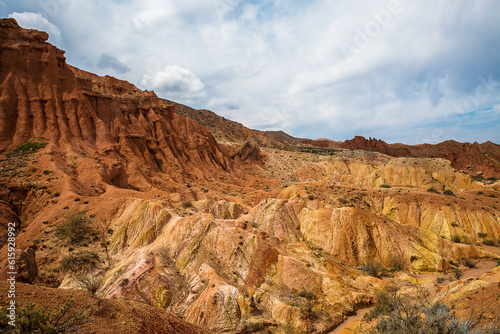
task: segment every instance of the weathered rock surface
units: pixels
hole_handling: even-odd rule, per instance
[[[327,206],[309,205],[304,201],[275,200],[271,199],[261,204],[251,211],[247,219],[272,236],[291,242],[306,240],[333,255],[340,261],[354,267],[366,264],[379,264],[387,268],[405,268],[416,272],[439,271],[445,270],[448,266],[448,260],[453,259],[487,257],[495,258],[494,255],[468,245],[458,244],[442,238],[432,231],[414,226],[399,224],[385,217],[381,217],[361,209],[348,207],[334,208]],[[498,222],[492,225],[498,230]]]
[[[13,19],[3,19],[0,24],[2,49],[1,60],[2,66],[0,80],[0,151],[9,150],[31,139],[42,138],[50,141],[49,150],[54,154],[61,153],[83,155],[97,154],[105,160],[101,163],[95,163],[80,173],[99,177],[104,182],[115,186],[143,189],[155,184],[146,170],[162,172],[180,181],[183,173],[190,173],[201,178],[208,173],[229,170],[231,163],[229,157],[222,151],[209,131],[192,120],[176,115],[174,105],[167,105],[152,92],[143,92],[126,82],[109,77],[102,78],[66,65],[64,52],[46,42],[48,34],[41,32],[19,28]]]
[[[395,157],[436,158],[441,158],[449,160],[454,168],[458,170],[466,170],[476,175],[483,175],[487,177],[500,177],[500,146],[489,141],[481,144],[476,143],[461,143],[451,140],[436,144],[406,145],[398,143],[396,144],[388,144],[381,140],[373,138],[367,139],[361,136],[357,136],[352,139],[341,142],[337,142],[325,140],[311,141],[307,143],[323,147],[335,147],[358,150],[375,151]]]
[[[36,279],[38,275],[38,270],[35,253],[36,249],[35,245],[22,250],[16,251],[16,281],[23,283],[33,283]]]
[[[272,329],[289,327],[312,332],[320,332],[333,328],[341,322],[344,314],[372,301],[372,296],[365,287],[366,278],[360,272],[341,264],[332,256],[315,246],[311,248],[305,242],[289,243],[252,226],[246,215],[236,219],[217,219],[212,214],[196,213],[188,217],[174,216],[167,220],[162,217],[170,217],[169,208],[157,202],[141,202],[133,205],[136,209],[124,211],[116,223],[115,232],[111,240],[112,253],[118,262],[106,273],[103,294],[115,297],[121,296],[155,305],[163,299],[157,297],[163,293],[165,309],[183,314],[186,320],[217,332],[235,332],[252,328]],[[145,225],[158,226],[159,221],[167,221],[163,227],[155,229],[155,233],[147,233],[145,229],[138,230],[135,225],[142,226],[141,221],[149,221]],[[146,244],[142,241],[146,235],[151,237]],[[373,278],[372,284],[383,284]]]

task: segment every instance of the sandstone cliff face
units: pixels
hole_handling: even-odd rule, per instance
[[[437,271],[446,269],[448,259],[458,260],[465,257],[494,257],[493,255],[467,245],[457,244],[442,238],[429,228],[424,229],[414,226],[402,225],[383,216],[373,214],[357,208],[345,207],[334,208],[328,205],[323,206],[303,200],[299,201],[277,200],[268,200],[250,211],[248,219],[259,225],[259,228],[276,237],[291,242],[305,240],[333,255],[340,261],[354,267],[370,263],[378,263],[387,268],[403,268],[418,272]],[[498,233],[498,223],[494,222],[495,233]]]
[[[377,161],[367,162],[360,159],[342,158],[334,158],[323,164],[323,170],[317,170],[317,172],[306,170],[298,173],[298,176],[305,175],[312,175],[316,174],[318,179],[322,179],[330,181],[356,185],[370,188],[379,187],[384,184],[395,186],[404,186],[417,187],[426,189],[433,187],[442,192],[447,189],[457,192],[461,192],[472,189],[484,189],[483,185],[473,181],[470,176],[459,172],[452,168],[449,161],[442,159],[429,159],[397,158],[389,159],[384,162]]]
[[[230,159],[220,148],[208,130],[191,120],[178,116],[173,105],[167,105],[152,92],[142,92],[130,84],[110,77],[102,78],[66,65],[64,52],[45,42],[48,37],[46,33],[22,29],[11,19],[5,19],[0,22],[2,50],[1,58],[0,133],[0,151],[9,150],[31,139],[41,138],[50,142],[49,149],[54,153],[89,155],[96,154],[107,160],[98,165],[98,177],[106,183],[121,187],[143,188],[155,183],[138,168],[141,164],[151,170],[170,175],[179,182],[183,172],[202,178],[209,172],[228,171],[231,167]],[[95,173],[96,166],[89,166],[82,174]]]
[[[290,243],[254,227],[247,217],[219,219],[210,214],[198,212],[187,217],[177,216],[167,204],[159,202],[138,201],[128,204],[127,209],[111,225],[115,231],[111,239],[111,253],[116,262],[105,275],[104,295],[112,297],[124,296],[131,299],[148,303],[182,315],[187,321],[216,332],[234,332],[264,329],[282,330],[286,328],[311,332],[323,332],[333,328],[341,322],[344,314],[372,301],[372,296],[366,288],[367,282],[378,285],[382,283],[340,263],[332,256],[317,246],[309,246],[305,241]],[[227,209],[220,212],[230,211],[231,203],[219,203],[219,208],[225,205]],[[194,202],[195,207],[211,208]]]
[[[494,240],[498,239],[500,235],[500,222],[498,212],[492,208],[486,208],[483,205],[479,206],[462,199],[452,199],[437,195],[427,196],[422,196],[416,198],[410,199],[399,194],[395,194],[382,198],[372,198],[372,212],[383,214],[389,218],[399,223],[404,224],[414,225],[433,232],[447,239],[459,238],[465,242],[479,242],[487,238]],[[492,207],[496,205],[492,203]]]

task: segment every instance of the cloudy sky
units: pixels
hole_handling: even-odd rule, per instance
[[[205,108],[250,127],[265,130],[283,130],[293,136],[345,140],[357,135],[410,144],[439,142],[448,139],[500,143],[500,0],[387,0],[287,0],[182,0],[0,0],[0,16],[15,18],[21,26],[47,31],[50,35],[49,41],[66,51],[67,63],[101,75],[108,74],[131,82],[143,89],[154,90],[159,96],[198,108]]]

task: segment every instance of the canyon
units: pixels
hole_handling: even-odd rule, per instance
[[[490,322],[499,321],[500,300],[492,298],[500,293],[500,146],[490,142],[479,144],[449,142],[411,146],[358,137],[344,142],[293,138],[284,133],[252,130],[207,110],[198,110],[158,97],[153,91],[142,91],[130,83],[108,76],[101,77],[66,64],[64,52],[47,42],[47,33],[20,28],[14,19],[0,19],[0,252],[0,305],[7,306],[7,234],[9,223],[15,223],[18,273],[17,299],[19,309],[29,302],[54,307],[72,299],[77,308],[93,311],[81,331],[91,333],[333,333],[346,319],[377,302],[376,292],[396,284],[409,295],[424,286],[461,314],[479,306],[481,300],[492,300],[483,316]],[[470,270],[466,264],[473,260],[479,271]],[[464,277],[453,277],[456,270],[466,273]],[[89,289],[85,282],[94,282],[95,289]]]

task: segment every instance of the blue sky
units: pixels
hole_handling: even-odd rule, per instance
[[[424,0],[420,1],[336,0],[290,1],[186,0],[182,1],[140,0],[105,1],[101,0],[2,0],[0,4],[1,17],[15,17],[21,26],[48,31],[51,43],[66,51],[67,63],[101,75],[111,75],[131,82],[143,89],[154,90],[159,96],[198,108],[205,108],[250,127],[265,130],[281,130],[298,137],[344,140],[357,135],[410,144],[439,142],[450,139],[473,142],[500,141],[500,0]]]

